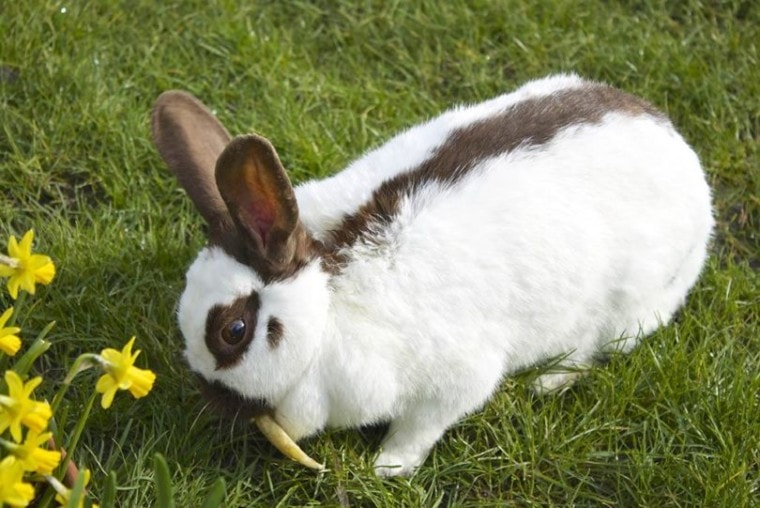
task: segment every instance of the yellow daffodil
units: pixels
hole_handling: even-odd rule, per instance
[[[9,370],[5,373],[4,378],[8,387],[8,395],[0,394],[0,434],[9,428],[13,438],[17,443],[21,442],[22,436],[21,424],[37,432],[42,432],[47,426],[52,414],[50,405],[46,402],[40,402],[30,399],[31,392],[42,382],[42,377],[36,377],[24,383],[16,372]]]
[[[141,398],[148,394],[152,387],[155,380],[155,375],[152,371],[135,367],[134,362],[140,352],[139,350],[132,354],[132,348],[136,337],[132,337],[121,351],[110,348],[105,349],[101,352],[100,359],[106,373],[97,381],[96,391],[103,394],[100,405],[105,409],[111,406],[116,390],[128,390],[136,398]]]
[[[5,327],[5,325],[12,315],[13,313],[13,308],[11,307],[4,312],[0,317],[0,350],[7,355],[13,356],[17,353],[21,345],[21,339],[16,335],[20,332],[20,328],[16,327]]]
[[[24,469],[22,464],[13,456],[9,456],[0,461],[0,505],[6,504],[12,506],[18,506],[23,507],[28,505],[34,497],[34,490],[32,485],[23,482]]]
[[[55,499],[61,506],[66,506],[68,503],[72,492],[54,478],[50,477],[46,477],[49,482],[57,492]],[[84,476],[84,486],[86,487],[90,481],[91,473],[89,469],[85,469],[82,473]],[[78,508],[82,508],[84,505],[85,496],[83,494],[79,500],[78,505],[77,503]],[[99,508],[99,505],[93,503],[92,508]]]
[[[9,277],[7,284],[8,292],[14,300],[18,297],[19,288],[31,294],[35,294],[35,285],[39,283],[46,285],[50,283],[55,275],[55,266],[50,257],[32,253],[31,249],[34,236],[33,230],[28,230],[19,244],[14,235],[10,236],[8,247],[8,256],[0,256],[0,277]]]
[[[6,447],[17,459],[22,465],[25,471],[33,471],[40,474],[47,475],[51,474],[61,461],[62,455],[60,451],[50,450],[40,447],[51,439],[52,433],[46,432],[41,434],[37,431],[30,429],[27,433],[26,438],[22,444],[16,444],[5,442],[3,443]]]

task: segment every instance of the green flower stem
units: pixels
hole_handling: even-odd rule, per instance
[[[66,448],[68,457],[71,457],[84,429],[85,424],[93,407],[95,399],[98,395],[97,391],[93,391],[89,398],[86,406],[78,421],[74,432],[67,442]]]
[[[66,456],[61,462],[56,473],[55,477],[61,480],[68,466],[68,462],[73,460],[75,450],[90,414],[95,400],[98,394],[94,390],[88,401],[84,410],[81,414],[73,433],[69,438],[63,448],[66,452]]]
[[[44,339],[56,324],[54,321],[48,324],[40,333],[35,340],[22,356],[16,362],[12,368],[19,376],[25,379],[35,360],[49,349],[52,343]]]
[[[10,327],[15,325],[20,314],[20,309],[22,309],[26,298],[26,292],[21,291],[13,304],[14,311],[6,324],[6,326]]]
[[[98,364],[101,358],[98,355],[91,353],[83,353],[73,363],[55,395],[51,404],[51,409],[53,416],[50,421],[49,425],[54,437],[57,446],[60,446],[62,442],[62,430],[65,426],[68,411],[64,411],[63,414],[59,414],[58,409],[75,377],[80,373]]]
[[[18,449],[19,445],[19,444],[0,438],[0,446],[1,446],[7,450],[12,452],[17,449]]]
[[[41,501],[35,506],[42,506],[47,507],[51,505],[52,499],[56,494],[66,495],[68,492],[68,500],[65,505],[60,505],[67,508],[79,506],[86,491],[84,484],[85,480],[84,474],[79,474],[75,480],[74,484],[70,490],[53,476],[45,475],[44,478],[47,482],[49,486]]]
[[[100,359],[99,355],[91,353],[83,353],[74,361],[69,370],[60,387],[54,397],[51,406],[53,415],[55,415],[58,408],[73,380],[78,374],[100,363]]]
[[[66,473],[70,461],[73,461],[74,452],[85,426],[87,420],[91,411],[98,393],[94,390],[88,401],[84,410],[81,414],[75,428],[74,432],[63,447],[61,449],[60,441],[56,441],[59,448],[66,453],[52,478],[56,482],[48,480],[52,487],[54,483],[59,485]],[[54,488],[48,488],[45,493],[40,503],[40,506],[49,506],[56,491]],[[67,376],[68,384],[70,384],[72,378],[76,375],[77,371],[72,367]],[[60,431],[51,419],[51,430]],[[60,394],[59,403],[65,391],[62,387],[56,397]],[[59,440],[59,436],[54,431],[54,438]],[[83,354],[76,360],[80,360],[82,356],[86,356],[88,354]]]

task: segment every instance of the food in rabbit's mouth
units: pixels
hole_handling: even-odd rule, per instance
[[[261,415],[253,418],[254,422],[268,441],[287,457],[309,468],[317,470],[324,470],[324,465],[317,462],[305,453],[270,415]]]

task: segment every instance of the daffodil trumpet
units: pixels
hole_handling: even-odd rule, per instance
[[[325,469],[323,464],[317,462],[305,453],[270,415],[261,415],[253,418],[255,424],[271,444],[287,457],[309,468],[321,471]]]

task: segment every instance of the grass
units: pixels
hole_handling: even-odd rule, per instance
[[[592,1],[502,2],[258,1],[203,0],[106,2],[34,0],[4,3],[0,10],[0,238],[35,227],[39,249],[56,259],[60,272],[55,284],[43,290],[32,313],[22,319],[28,335],[55,319],[54,347],[36,369],[54,381],[80,352],[118,346],[136,334],[147,364],[160,376],[153,394],[137,403],[120,395],[111,410],[94,414],[76,459],[94,469],[93,492],[97,497],[109,469],[116,470],[120,506],[148,506],[155,502],[152,455],[163,452],[172,472],[178,506],[196,506],[218,476],[227,479],[226,506],[340,505],[345,506],[648,505],[749,506],[760,503],[760,170],[757,147],[760,139],[760,12],[751,1]],[[712,185],[718,224],[711,259],[676,322],[656,333],[631,355],[613,358],[560,397],[537,398],[527,390],[533,371],[506,381],[490,404],[451,428],[413,479],[379,480],[369,467],[381,436],[381,429],[329,431],[303,444],[308,453],[325,460],[332,471],[321,477],[285,460],[246,425],[220,421],[204,407],[181,356],[182,343],[173,316],[185,269],[203,242],[201,223],[149,141],[148,116],[153,99],[166,88],[186,88],[211,105],[233,134],[255,130],[272,139],[295,181],[328,175],[399,129],[433,115],[453,103],[478,101],[550,72],[573,70],[644,96],[665,109],[700,154]],[[73,404],[85,401],[95,374],[80,380]]]

